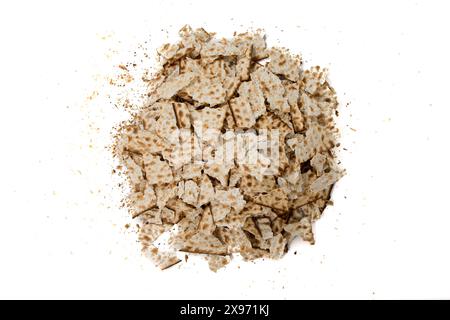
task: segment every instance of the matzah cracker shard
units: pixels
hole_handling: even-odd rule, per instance
[[[127,156],[124,161],[126,169],[127,169],[127,176],[131,185],[131,186],[134,191],[140,191],[143,180],[144,181],[142,168],[133,160],[131,156]]]
[[[343,173],[339,171],[331,171],[329,172],[324,174],[315,180],[310,186],[310,188],[311,192],[316,193],[321,191],[324,190],[338,181],[343,175]]]
[[[230,256],[208,256],[207,258],[209,266],[209,269],[210,267],[211,271],[216,272],[220,269],[224,267],[228,264],[229,264],[231,260]]]
[[[213,216],[214,221],[218,222],[224,219],[231,211],[231,207],[226,204],[221,203],[217,201],[213,200],[212,202],[211,200],[211,209]]]
[[[174,252],[166,252],[160,251],[157,247],[153,246],[150,246],[144,250],[144,254],[150,258],[154,263],[154,264],[162,270],[168,269],[169,268],[181,262],[181,261],[176,255]]]
[[[280,259],[283,255],[284,254],[287,241],[286,240],[281,234],[278,234],[271,239],[270,246],[270,257],[273,259]]]
[[[189,106],[185,103],[181,103],[175,102],[173,105],[177,120],[178,127],[181,129],[190,129],[191,125]]]
[[[204,205],[210,203],[210,201],[214,199],[214,195],[215,193],[214,188],[208,176],[207,175],[203,175],[200,181],[200,187],[199,196],[198,198],[197,207],[199,207]]]
[[[295,57],[285,50],[277,48],[273,48],[269,54],[270,61],[267,66],[274,74],[282,75],[288,79],[294,82],[298,81],[300,77],[301,58],[299,56]]]
[[[245,50],[243,54],[238,58],[236,68],[237,75],[241,81],[245,81],[249,79],[249,75],[251,63],[252,55],[252,46],[253,45],[249,44],[245,47]]]
[[[220,182],[222,186],[227,186],[230,168],[230,166],[222,163],[210,162],[205,165],[205,169],[204,172],[211,177],[216,179]]]
[[[267,218],[260,218],[258,219],[257,220],[257,226],[259,230],[262,237],[262,239],[267,240],[273,238],[273,234],[270,220]]]
[[[202,217],[201,217],[199,225],[199,230],[207,233],[211,233],[212,234],[215,230],[216,229],[210,207],[206,207],[203,211]]]
[[[132,193],[129,197],[130,205],[130,210],[134,218],[139,215],[143,212],[155,206],[156,204],[156,197],[152,186],[147,185],[144,191],[136,192]]]
[[[288,232],[293,236],[300,236],[303,240],[312,243],[310,244],[315,244],[313,231],[312,229],[312,225],[309,217],[304,217],[298,222],[291,223],[284,226],[284,230]]]
[[[156,203],[158,207],[158,208],[162,209],[166,205],[168,201],[176,196],[177,185],[174,183],[170,184],[159,184],[154,187],[155,192],[157,200]]]
[[[191,109],[190,114],[191,114],[192,124],[196,127],[201,126],[201,128],[205,130],[210,129],[215,129],[220,130],[223,126],[226,114],[226,106],[221,106],[216,108],[205,107],[205,108],[199,110]]]
[[[257,248],[245,248],[244,250],[240,251],[241,256],[243,257],[244,261],[252,261],[258,259],[264,258],[269,256],[269,252],[266,250],[261,249]]]
[[[285,96],[285,90],[280,79],[274,74],[269,71],[265,68],[260,68],[252,73],[252,80],[254,79],[260,87],[265,97],[269,104],[269,108],[273,111],[288,112],[290,111],[290,107]]]
[[[174,134],[177,128],[176,117],[174,112],[172,103],[166,102],[158,102],[147,108],[143,110],[143,119],[144,127],[146,130],[155,132],[160,138],[172,144],[176,141],[177,136]]]
[[[187,163],[182,167],[181,178],[187,180],[196,178],[201,176],[202,175],[203,163]]]
[[[261,205],[275,209],[279,210],[284,211],[284,212],[289,210],[289,206],[287,194],[280,188],[277,188],[272,190],[268,193],[259,195],[254,198],[254,202]]]
[[[314,67],[312,67],[312,68],[303,72],[302,77],[302,89],[306,92],[310,94],[317,94],[320,89],[324,84],[326,82],[327,74],[327,69],[322,69],[318,66]]]
[[[139,233],[139,240],[143,246],[143,250],[144,250],[152,246],[154,241],[161,235],[166,231],[168,230],[168,227],[164,225],[150,224],[145,224],[140,228]]]
[[[244,194],[250,196],[254,196],[260,193],[266,193],[276,188],[276,179],[272,176],[263,176],[261,180],[259,180],[252,176],[248,175],[244,175],[241,180],[241,189],[243,190]]]
[[[171,75],[157,88],[155,92],[150,94],[150,98],[148,102],[150,105],[157,101],[163,99],[169,99],[176,95],[178,92],[186,87],[196,78],[196,74],[192,73],[186,73],[178,75]]]
[[[197,203],[199,192],[199,188],[195,182],[191,180],[186,180],[184,186],[184,192],[182,198],[183,201],[188,204],[195,206]]]
[[[256,60],[260,60],[268,57],[268,53],[266,47],[265,35],[261,31],[254,33],[250,33],[248,32],[235,35],[232,41],[236,47],[240,48],[244,47],[244,48],[251,44],[252,48],[252,59]]]
[[[153,132],[145,131],[136,128],[128,128],[133,132],[127,132],[123,134],[122,139],[125,149],[131,152],[135,152],[141,154],[147,153],[156,154],[161,153],[165,146],[165,141]]]
[[[150,185],[159,184],[171,183],[173,180],[172,171],[168,163],[158,157],[151,154],[146,154],[143,158],[145,167],[146,179]]]
[[[211,106],[215,106],[224,103],[226,99],[226,92],[221,83],[219,79],[215,78],[209,78],[205,76],[199,76],[197,81],[192,81],[190,85],[185,88],[185,92],[200,104],[207,104]]]
[[[316,66],[302,71],[302,56],[292,54],[285,48],[267,48],[264,34],[260,31],[235,34],[231,39],[219,38],[201,28],[195,29],[185,25],[179,32],[179,42],[162,45],[157,51],[162,66],[151,79],[146,75],[144,80],[149,92],[142,106],[133,113],[130,120],[120,126],[116,135],[115,153],[120,163],[117,171],[126,177],[129,189],[125,203],[133,218],[138,219],[139,237],[144,254],[163,270],[181,262],[176,253],[205,255],[211,270],[215,272],[230,263],[234,255],[240,255],[246,262],[262,258],[279,259],[287,252],[294,239],[298,238],[311,244],[315,243],[313,225],[328,205],[332,188],[344,173],[335,160],[338,133],[334,121],[338,104],[336,94],[327,79],[327,70]]]
[[[146,211],[142,213],[141,217],[143,220],[145,224],[157,224],[162,225],[161,213],[160,209],[155,208]]]
[[[175,211],[170,209],[166,207],[165,207],[161,209],[161,219],[164,224],[171,225],[178,223],[179,219],[179,217],[175,212]]]
[[[239,188],[231,188],[227,190],[216,190],[214,198],[217,202],[230,206],[237,213],[241,212],[244,207],[246,203],[246,202],[243,197]]]
[[[185,252],[196,253],[200,254],[223,255],[227,255],[228,251],[226,247],[214,236],[212,234],[200,231],[184,240],[180,241],[179,246],[179,250]]]
[[[264,96],[262,91],[260,87],[256,81],[249,81],[247,82],[242,82],[238,89],[239,97],[243,99],[247,100],[251,107],[254,118],[256,119],[266,113],[266,109]]]

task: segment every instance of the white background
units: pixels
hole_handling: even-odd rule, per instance
[[[290,298],[450,298],[450,214],[448,198],[449,162],[449,58],[448,31],[450,27],[447,1],[208,1],[72,1],[2,1],[0,5],[1,164],[0,189],[0,298],[236,298]],[[168,37],[172,39],[183,24],[206,28],[225,37],[252,27],[266,29],[269,45],[282,45],[302,54],[307,66],[319,64],[330,68],[330,78],[342,102],[339,122],[342,129],[342,161],[349,174],[338,183],[333,196],[335,206],[328,208],[316,227],[316,246],[296,243],[283,260],[274,262],[243,263],[237,260],[217,273],[209,272],[206,261],[196,259],[162,272],[140,255],[134,228],[125,231],[124,225],[130,221],[125,211],[119,208],[120,193],[114,188],[109,153],[104,149],[112,127],[125,115],[110,105],[103,92],[107,77],[117,71],[117,64],[128,60],[139,43],[146,41],[150,53]]]

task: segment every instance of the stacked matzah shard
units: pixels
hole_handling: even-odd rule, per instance
[[[320,217],[328,202],[332,187],[343,174],[336,164],[333,150],[337,145],[334,118],[338,104],[335,93],[327,81],[326,70],[316,67],[303,71],[301,57],[281,48],[267,48],[264,35],[260,32],[237,34],[231,39],[218,39],[203,29],[193,29],[187,26],[180,30],[180,42],[173,44],[165,44],[157,50],[163,66],[149,86],[150,90],[146,104],[119,132],[116,151],[124,167],[132,190],[127,202],[134,218],[141,220],[140,240],[145,251],[162,270],[180,262],[176,252],[206,255],[210,268],[215,271],[229,263],[233,254],[240,254],[246,261],[261,258],[280,259],[284,254],[295,237],[314,244],[312,225]],[[158,248],[160,236],[169,233],[168,248]]]

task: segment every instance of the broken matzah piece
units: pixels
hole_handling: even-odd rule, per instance
[[[125,166],[127,170],[127,176],[129,180],[131,186],[133,190],[138,191],[140,191],[142,184],[144,180],[142,167],[141,167],[135,162],[131,156],[125,156],[124,159]]]
[[[254,32],[256,33],[249,32],[238,34],[232,39],[233,44],[238,48],[246,48],[250,43],[252,47],[252,59],[256,60],[260,60],[268,57],[268,52],[266,46],[265,35],[260,31]]]
[[[225,256],[222,256],[212,255],[207,257],[209,267],[212,271],[216,272],[220,269],[224,267],[228,264],[230,263],[231,259],[229,255]]]
[[[203,232],[210,233],[212,234],[215,230],[216,229],[210,207],[206,207],[203,211],[202,216],[199,223],[199,230]]]
[[[283,211],[287,211],[289,210],[289,206],[287,194],[280,188],[276,188],[267,193],[258,195],[254,198],[254,202],[261,205],[275,209]]]
[[[211,177],[216,179],[220,182],[222,186],[227,186],[229,175],[230,168],[229,164],[225,164],[220,162],[209,161],[211,162],[206,163],[204,172]]]
[[[229,204],[224,204],[216,200],[212,200],[211,203],[211,209],[213,216],[214,221],[218,222],[224,219],[231,211],[231,206],[227,205]]]
[[[207,174],[203,175],[199,183],[200,185],[199,197],[198,198],[197,207],[207,204],[212,200],[214,199],[214,197],[215,193],[214,188],[208,176],[206,175]]]
[[[246,202],[243,197],[239,188],[231,188],[227,190],[216,190],[214,198],[216,201],[220,203],[228,206],[234,209],[237,213],[241,212],[244,207]]]
[[[247,100],[250,105],[252,110],[253,116],[256,119],[262,115],[266,113],[266,109],[264,96],[262,91],[260,87],[256,81],[248,81],[246,82],[242,82],[238,89],[239,97]]]
[[[190,129],[191,125],[189,106],[185,103],[174,102],[173,105],[175,113],[177,120],[178,127],[181,129]]]
[[[331,172],[325,173],[314,181],[310,186],[310,188],[311,192],[316,193],[320,191],[324,190],[335,183],[336,182],[343,176],[343,172],[337,171],[332,170]]]
[[[165,82],[160,85],[153,94],[150,94],[149,105],[161,99],[169,99],[176,95],[180,90],[186,87],[193,81],[196,76],[194,73],[185,73],[177,75],[173,74],[167,78]]]
[[[284,230],[288,232],[293,236],[299,236],[305,241],[307,241],[314,245],[314,236],[310,219],[308,217],[304,217],[298,222],[291,223],[284,226]]]
[[[225,245],[222,244],[218,238],[211,234],[203,231],[199,231],[193,235],[186,238],[176,243],[176,245],[180,251],[185,252],[196,253],[200,254],[223,255],[227,255],[228,251]]]
[[[285,96],[285,90],[280,79],[274,74],[265,68],[260,68],[252,73],[252,80],[254,79],[259,85],[265,97],[269,104],[270,109],[273,111],[288,112],[290,111],[290,107],[287,100]]]
[[[170,184],[159,184],[155,185],[154,189],[155,191],[157,201],[156,202],[158,208],[162,209],[170,199],[176,196],[177,185],[174,183]]]
[[[192,180],[186,180],[184,184],[184,192],[182,198],[183,201],[188,204],[191,205],[195,206],[197,203],[199,192],[200,190],[196,183]]]
[[[271,226],[271,221],[267,218],[258,218],[256,223],[261,235],[263,240],[267,240],[273,238],[273,234]]]
[[[270,257],[273,259],[280,259],[283,255],[284,254],[287,241],[286,240],[281,234],[279,234],[271,238],[270,243]]]
[[[149,257],[154,263],[154,264],[162,270],[164,270],[173,266],[181,262],[181,259],[178,258],[174,252],[167,252],[161,251],[157,248],[155,247],[151,247],[144,251],[145,255],[149,256]]]
[[[237,128],[251,128],[255,123],[255,119],[252,108],[248,100],[241,97],[238,97],[230,100],[230,106]]]
[[[145,167],[146,179],[148,183],[153,185],[156,184],[160,184],[171,183],[173,180],[172,171],[168,163],[158,157],[151,154],[146,154],[143,158],[144,163]]]
[[[162,45],[157,51],[162,67],[150,80],[147,76],[148,99],[117,132],[114,150],[129,186],[129,192],[125,202],[133,217],[140,221],[139,239],[144,253],[162,270],[181,262],[176,253],[204,255],[212,271],[216,271],[228,264],[236,254],[248,261],[262,258],[281,259],[295,238],[314,244],[313,226],[329,203],[331,189],[344,173],[336,164],[334,151],[338,143],[334,118],[338,104],[336,94],[327,79],[327,70],[316,66],[303,71],[301,56],[292,54],[285,48],[267,48],[264,34],[260,31],[235,34],[231,39],[219,38],[201,28],[195,29],[185,25],[179,32],[179,41]],[[161,248],[166,239],[170,248]]]
[[[274,73],[279,75],[283,75],[285,77],[289,80],[295,82],[299,80],[300,76],[301,58],[297,56],[296,58],[290,54],[285,50],[278,48],[273,48],[269,54],[270,61],[267,66]]]
[[[135,217],[139,215],[143,212],[155,206],[156,204],[156,198],[153,187],[147,184],[143,192],[141,191],[130,194],[129,199],[132,216]]]

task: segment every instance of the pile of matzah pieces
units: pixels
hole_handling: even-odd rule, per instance
[[[216,271],[230,262],[233,255],[239,255],[246,261],[262,258],[280,259],[296,237],[314,245],[313,223],[318,219],[329,202],[332,186],[344,175],[336,162],[334,149],[338,146],[334,119],[338,105],[335,92],[328,82],[326,70],[316,67],[304,70],[300,56],[291,54],[287,49],[266,47],[265,35],[260,31],[236,34],[230,39],[217,39],[213,33],[185,26],[179,31],[180,39],[177,43],[164,45],[157,50],[162,66],[150,82],[147,104],[126,124],[122,126],[118,135],[116,152],[124,168],[131,190],[126,202],[133,217],[140,220],[139,239],[145,253],[163,270],[183,261],[178,257],[187,254],[204,254],[212,271]],[[260,142],[263,132],[266,140],[276,140],[268,155],[258,151],[258,145],[245,145],[257,151],[258,159],[249,164],[235,158],[239,150],[233,149],[231,158],[217,157],[219,150],[239,134]],[[169,235],[166,247],[162,248],[159,240],[163,234]]]

